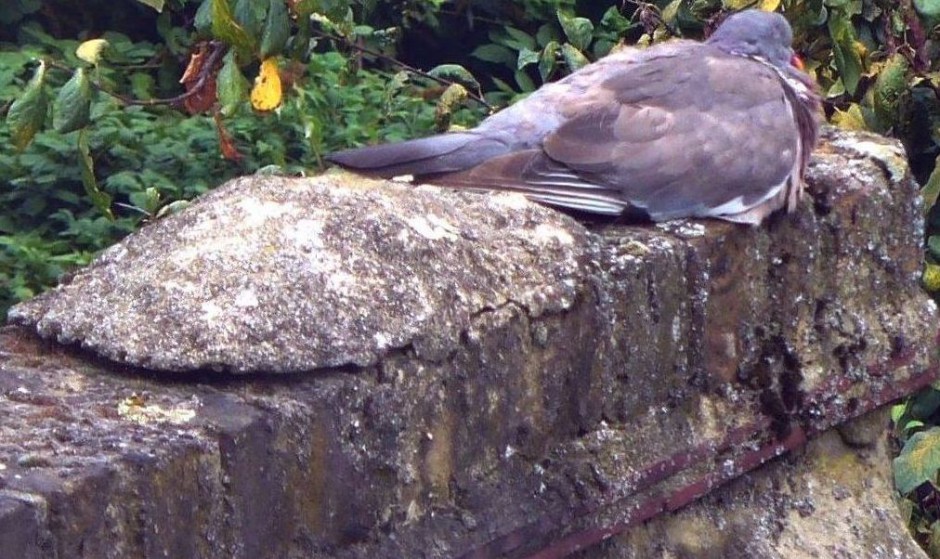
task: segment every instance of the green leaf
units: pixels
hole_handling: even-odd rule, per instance
[[[212,30],[212,13],[214,0],[203,0],[196,12],[193,25],[199,34],[206,35],[210,34]]]
[[[940,557],[940,521],[934,521],[930,526],[930,531],[927,543],[927,550],[930,557]]]
[[[749,8],[757,8],[766,11],[775,11],[779,6],[781,0],[722,0],[722,5],[724,9],[737,11]]]
[[[904,55],[897,53],[886,61],[876,79],[873,89],[873,105],[874,113],[881,128],[880,132],[884,132],[898,124],[900,119],[899,111],[902,99],[908,90],[908,77],[909,63]]]
[[[934,160],[934,168],[921,191],[924,202],[925,213],[931,209],[936,203],[940,194],[940,155]]]
[[[556,41],[550,41],[542,50],[539,58],[538,67],[540,76],[543,82],[548,80],[557,65],[557,56],[560,46]]]
[[[594,27],[592,22],[588,18],[570,16],[561,11],[557,11],[557,17],[569,42],[579,51],[585,51],[590,44]]]
[[[682,5],[682,0],[673,0],[662,9],[662,21],[667,24],[674,25],[678,20],[679,11]]]
[[[917,393],[911,400],[909,407],[909,413],[913,418],[924,419],[931,417],[940,407],[940,391],[930,388],[928,388]],[[939,237],[936,241],[940,241]]]
[[[856,47],[857,41],[850,17],[845,12],[833,11],[828,21],[828,26],[833,45],[833,53],[836,66],[845,89],[850,95],[854,95],[863,70],[861,58]]]
[[[227,0],[211,0],[212,4],[211,15],[211,28],[213,36],[236,49],[242,58],[248,58],[251,53],[255,51],[255,39],[250,35],[234,20],[231,6]]]
[[[229,51],[223,59],[223,65],[219,72],[217,80],[217,96],[220,106],[220,112],[226,116],[231,116],[237,109],[241,102],[247,98],[250,85],[247,79],[242,73],[236,61],[234,51]]]
[[[900,421],[907,411],[908,405],[903,403],[901,404],[897,404],[892,406],[890,411],[891,415],[891,420],[895,425]]]
[[[159,13],[161,12],[165,4],[165,0],[136,0],[140,3],[152,8]]]
[[[846,109],[842,110],[838,108],[835,109],[831,118],[831,123],[841,128],[848,130],[856,130],[865,131],[869,129],[863,109],[858,103],[850,103]]]
[[[428,71],[428,75],[449,81],[459,83],[470,89],[479,90],[481,86],[474,76],[468,70],[462,66],[457,64],[443,64],[435,67]]]
[[[234,0],[233,15],[234,21],[240,26],[252,37],[257,38],[261,33],[268,7],[268,1],[248,0]]]
[[[893,464],[895,483],[896,488],[901,494],[906,495],[924,483],[935,479],[940,465],[940,428],[935,427],[928,430],[916,433],[907,441],[898,457],[894,459]]]
[[[586,65],[590,62],[585,55],[578,50],[572,45],[568,43],[564,43],[561,47],[563,57],[567,65],[572,72],[576,71]]]
[[[527,48],[524,48],[519,51],[517,60],[516,69],[519,70],[531,64],[538,63],[540,55],[539,52],[531,50]]]
[[[7,123],[12,132],[13,145],[21,151],[29,144],[37,132],[43,127],[48,110],[48,98],[44,86],[46,70],[45,62],[41,61],[23,92],[11,105],[7,117]]]
[[[502,28],[509,38],[504,38],[500,39],[501,43],[516,50],[529,49],[534,50],[536,47],[536,39],[525,32],[515,28],[507,26],[508,27]]]
[[[83,128],[89,123],[90,109],[92,98],[92,89],[90,81],[84,68],[78,68],[60,90],[53,106],[53,126],[56,131],[63,134]]]
[[[940,0],[914,0],[914,8],[921,14],[928,17],[935,17],[940,16]]]
[[[531,92],[538,88],[537,87],[529,76],[523,71],[516,71],[514,75],[515,80],[518,85],[523,92]]]
[[[270,3],[263,30],[260,51],[262,59],[281,53],[285,46],[289,37],[291,28],[289,16],[285,0],[270,0]]]
[[[510,65],[514,64],[516,60],[516,55],[507,47],[493,43],[482,45],[476,48],[470,55],[474,57],[487,62]]]
[[[550,24],[544,24],[538,28],[536,35],[536,41],[538,45],[544,48],[552,42],[556,42],[555,37],[556,32],[554,26]]]
[[[921,280],[926,290],[932,293],[940,292],[940,265],[933,264],[929,262],[925,262],[924,269]]]
[[[927,245],[931,255],[936,259],[940,260],[940,235],[931,235],[928,239]]]
[[[111,196],[105,192],[101,191],[98,185],[94,172],[94,166],[90,151],[88,144],[88,132],[86,128],[79,132],[78,139],[78,144],[82,181],[86,192],[95,207],[110,220],[114,221],[114,216],[110,208],[111,200]]]

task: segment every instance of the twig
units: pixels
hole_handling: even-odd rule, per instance
[[[351,48],[368,55],[373,56],[410,72],[431,80],[445,86],[455,85],[454,82],[432,75],[387,55],[360,45],[355,44],[344,38],[324,31],[316,30],[312,32],[318,36],[318,37],[340,42]],[[478,88],[476,93],[468,91],[468,97],[480,104],[490,111],[495,110],[493,106],[486,102],[481,92]]]
[[[92,84],[96,89],[116,99],[125,105],[134,106],[151,106],[180,104],[187,99],[199,93],[205,85],[211,74],[213,69],[218,63],[227,49],[223,43],[213,40],[210,44],[211,51],[206,63],[199,70],[198,78],[192,88],[186,92],[174,97],[143,100],[131,98],[109,90],[96,81]],[[45,61],[52,67],[63,70],[72,71],[73,68],[52,60]]]

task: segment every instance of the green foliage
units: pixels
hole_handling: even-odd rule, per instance
[[[795,45],[825,97],[826,117],[839,126],[895,135],[905,143],[915,174],[924,184],[928,232],[924,285],[940,298],[940,106],[936,24],[940,21],[940,0],[655,0],[651,2],[532,0],[449,2],[442,0],[92,0],[8,0],[0,14],[0,142],[14,149],[0,150],[0,315],[11,303],[32,296],[142,224],[183,207],[187,201],[231,177],[274,166],[294,173],[321,169],[322,154],[343,147],[413,138],[454,124],[472,126],[491,106],[508,103],[626,44],[646,45],[675,37],[702,38],[726,12],[752,6],[783,10],[795,28]],[[897,436],[903,448],[895,464],[896,480],[916,533],[927,549],[940,549],[940,519],[923,502],[938,502],[940,391],[939,385],[895,408]],[[259,88],[260,62],[279,69]],[[192,74],[182,87],[179,80],[188,64]]]
[[[0,52],[0,107],[7,105],[6,119],[0,122],[0,142],[6,145],[22,144],[23,150],[0,150],[0,313],[13,303],[32,296],[56,282],[68,269],[86,264],[92,256],[149,220],[155,219],[227,179],[273,164],[294,172],[319,168],[321,154],[344,146],[405,139],[435,128],[436,102],[424,100],[409,75],[362,71],[350,63],[350,58],[334,51],[310,54],[304,64],[293,71],[312,78],[294,91],[277,112],[259,116],[243,101],[249,87],[231,53],[224,58],[218,77],[220,106],[228,132],[241,157],[237,162],[220,158],[218,132],[212,116],[188,116],[169,106],[123,106],[121,102],[89,87],[95,76],[94,88],[106,85],[146,100],[166,90],[160,84],[163,65],[151,63],[167,55],[162,48],[112,32],[104,34],[110,44],[99,67],[92,68],[72,55],[79,42],[56,39],[27,23],[32,39],[28,52],[49,59],[36,65],[22,50]],[[471,126],[479,116],[464,108],[453,112],[454,121]],[[441,68],[442,74],[472,80],[472,76],[455,68]],[[57,61],[71,60],[77,68],[69,75]]]
[[[502,94],[489,96],[495,102],[509,102],[521,94],[530,93],[559,73],[569,73],[606,54],[617,44],[626,32],[639,25],[621,14],[617,6],[610,6],[604,13],[597,25],[585,17],[577,17],[559,8],[555,12],[551,20],[540,24],[534,31],[527,31],[508,25],[495,28],[489,32],[489,42],[478,46],[471,54],[478,59],[492,64],[508,66],[512,71],[517,89],[502,80],[494,79],[494,83]]]
[[[917,432],[907,440],[900,454],[894,461],[894,476],[896,488],[904,495],[909,494],[925,483],[936,483],[938,471],[940,471],[940,427],[934,427],[924,431]]]
[[[935,506],[922,506],[923,502],[935,502],[940,495],[940,429],[936,426],[940,418],[940,385],[936,384],[891,409],[897,439],[902,447],[894,463],[894,473],[895,485],[902,497],[902,510],[908,511],[911,531],[927,550],[940,550],[940,517]]]

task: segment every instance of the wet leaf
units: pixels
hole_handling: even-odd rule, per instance
[[[470,55],[486,62],[501,64],[510,64],[515,63],[517,57],[512,50],[502,45],[491,43],[477,47]]]
[[[136,0],[140,3],[153,8],[156,12],[161,12],[165,4],[165,0]]]
[[[927,550],[930,557],[940,557],[940,521],[934,521],[931,525],[927,545]]]
[[[198,33],[202,35],[207,35],[211,33],[212,25],[213,0],[203,0],[196,12],[193,24]]]
[[[932,293],[940,291],[940,265],[933,264],[929,262],[925,264],[925,268],[922,277],[922,282],[926,290]]]
[[[911,400],[909,406],[909,413],[913,418],[926,419],[932,416],[940,407],[940,392],[933,389],[925,389],[916,394]],[[940,237],[936,240],[940,243]]]
[[[902,98],[908,90],[908,72],[910,67],[906,57],[898,53],[889,58],[884,64],[877,76],[873,88],[873,107],[875,115],[884,132],[898,124],[899,110]]]
[[[672,0],[662,11],[662,22],[669,24],[674,24],[678,19],[678,14],[682,4],[682,0]]]
[[[13,144],[18,150],[22,150],[30,143],[37,132],[43,127],[48,110],[48,99],[45,89],[45,82],[46,66],[44,62],[40,62],[31,79],[20,96],[11,105],[7,115],[7,123],[12,133]]]
[[[92,65],[97,65],[100,61],[103,52],[109,44],[107,40],[101,39],[93,39],[81,43],[76,50],[76,55],[79,59]]]
[[[90,122],[90,107],[92,99],[92,89],[90,81],[84,68],[78,68],[70,79],[63,86],[59,91],[53,107],[53,126],[56,131],[63,134],[83,128]]]
[[[781,0],[760,0],[756,2],[753,0],[723,0],[722,5],[724,9],[737,11],[751,8],[755,8],[766,11],[774,11],[780,6]]]
[[[831,118],[831,122],[837,126],[844,129],[862,131],[868,130],[868,126],[865,119],[864,114],[860,105],[856,103],[851,103],[844,111],[836,108]]]
[[[568,40],[577,50],[584,51],[590,44],[594,27],[592,22],[588,18],[570,16],[558,10],[557,17]]]
[[[916,433],[907,441],[898,457],[894,459],[894,470],[895,486],[900,493],[906,495],[924,483],[935,479],[940,465],[940,428],[935,427],[928,430]]]
[[[262,34],[260,50],[260,54],[262,58],[268,58],[281,53],[285,46],[289,37],[291,28],[289,16],[285,0],[270,0],[270,3]]]
[[[501,43],[517,51],[526,48],[533,50],[537,48],[537,42],[535,38],[527,33],[519,29],[508,26],[503,28],[503,30],[508,37],[500,38]]]
[[[520,88],[522,92],[531,92],[537,89],[537,87],[529,76],[525,72],[521,71],[516,71],[514,75],[515,80],[517,84]]]
[[[272,57],[263,61],[259,71],[259,75],[255,78],[255,82],[250,95],[251,103],[256,110],[264,112],[273,110],[280,106],[282,102],[282,85],[278,70],[278,65],[277,60]]]
[[[236,49],[243,58],[247,58],[248,54],[255,51],[255,39],[242,27],[234,19],[231,6],[227,0],[211,0],[211,29],[213,36]]]
[[[562,55],[571,72],[573,72],[581,68],[590,62],[584,54],[579,51],[570,44],[566,43],[561,46]]]
[[[428,71],[428,74],[437,78],[453,82],[459,83],[471,89],[480,90],[480,84],[476,79],[467,69],[460,65],[456,64],[443,64],[435,67]]]
[[[940,0],[914,0],[914,5],[916,10],[923,15],[930,17],[940,16]]]
[[[216,90],[216,82],[218,70],[214,68],[207,68],[206,64],[209,60],[207,43],[202,43],[191,55],[188,65],[179,81],[190,95],[183,101],[183,105],[190,114],[198,114],[210,110],[215,103],[217,95]]]
[[[220,148],[223,158],[230,161],[237,162],[241,161],[243,157],[238,150],[233,137],[225,127],[223,120],[217,112],[214,117]]]
[[[519,51],[517,60],[516,69],[521,69],[531,64],[535,64],[539,61],[540,53],[536,51],[526,48]]]
[[[921,190],[921,194],[924,200],[924,207],[925,213],[931,209],[936,203],[940,194],[940,155],[934,160],[934,168],[924,186]]]
[[[234,2],[233,11],[233,17],[235,22],[244,29],[247,34],[256,39],[261,34],[269,4],[269,0],[229,0]]]
[[[110,220],[114,221],[115,219],[110,207],[111,203],[111,197],[108,193],[101,191],[97,182],[94,172],[94,164],[90,152],[88,141],[88,132],[86,128],[79,132],[78,139],[79,159],[81,170],[82,181],[87,195],[97,209]]]
[[[543,81],[546,81],[554,71],[557,65],[557,55],[561,45],[555,41],[549,41],[540,54],[538,65],[539,73]]]
[[[835,62],[846,91],[851,95],[855,94],[863,69],[862,62],[856,45],[857,41],[850,17],[844,12],[833,10],[828,21],[828,26],[833,45],[833,54]]]
[[[247,97],[250,85],[247,79],[242,73],[235,59],[234,53],[230,51],[224,58],[222,67],[217,78],[217,87],[216,91],[221,113],[226,116],[230,116],[235,112],[242,101]]]
[[[459,84],[452,84],[446,88],[444,92],[439,99],[435,109],[435,122],[437,130],[441,131],[445,131],[449,128],[451,116],[455,108],[458,108],[467,99],[468,95],[466,88]]]

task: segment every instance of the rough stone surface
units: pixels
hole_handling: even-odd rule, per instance
[[[526,309],[533,316],[570,308],[584,272],[580,262],[587,232],[570,218],[515,196],[484,197],[446,193],[432,187],[418,189],[358,179],[355,187],[336,174],[306,179],[263,176],[240,178],[205,196],[179,215],[164,219],[109,249],[91,265],[55,289],[13,309],[9,318],[14,322],[35,325],[40,334],[65,343],[77,343],[114,360],[158,370],[218,369],[237,373],[258,372],[288,373],[349,364],[369,366],[390,351],[413,346],[423,359],[443,359],[459,344],[459,336],[476,314],[512,303]]]
[[[672,515],[664,515],[636,529],[582,553],[578,557],[597,559],[661,559],[679,557],[711,557],[724,559],[883,558],[928,559],[926,555],[909,536],[906,527],[897,513],[891,479],[889,444],[886,435],[889,422],[887,411],[878,411],[851,424],[865,424],[865,430],[875,426],[877,435],[863,445],[857,440],[846,440],[839,431],[832,430],[811,442],[804,452],[772,463],[729,484],[696,503]]]
[[[723,557],[725,543],[693,544],[711,526],[733,526],[769,557],[844,557],[870,522],[823,499],[821,493],[852,494],[847,506],[876,506],[890,530],[867,534],[871,559],[917,555],[900,537],[886,477],[869,468],[887,457],[868,430],[843,424],[935,379],[936,308],[918,288],[923,223],[915,189],[898,146],[872,136],[831,134],[810,168],[811,188],[800,210],[757,229],[712,222],[685,222],[656,227],[609,224],[586,227],[515,198],[456,195],[425,188],[412,195],[385,185],[350,186],[342,176],[302,180],[247,178],[216,192],[171,223],[154,225],[115,249],[63,289],[14,310],[15,323],[0,332],[0,557],[557,557],[571,553],[607,557],[646,547],[664,557]],[[262,269],[255,288],[288,289],[299,299],[269,299],[241,317],[232,294],[243,287],[252,258],[239,259],[237,246],[266,243],[215,230],[206,223],[251,221],[244,201],[285,209],[271,214],[296,225],[258,224],[279,265],[320,270],[291,285],[292,274]],[[154,247],[153,262],[163,262],[194,295],[177,300],[152,284],[151,306],[171,313],[153,317],[127,297],[148,297],[141,284],[113,272],[110,263],[132,247]],[[319,295],[333,278],[309,254],[342,251],[342,261],[371,295]],[[298,201],[320,197],[333,203],[309,208],[327,227],[308,254],[279,239],[304,219]],[[275,351],[261,342],[282,338],[277,329],[301,322],[301,307],[326,323],[334,316],[357,316],[344,337],[329,324],[303,325],[305,335]],[[143,343],[123,341],[96,325],[136,311]],[[164,234],[187,240],[198,274],[166,257],[177,248],[143,237]],[[219,324],[184,322],[208,300]],[[211,329],[234,332],[235,360],[207,341],[228,339]],[[411,262],[420,245],[421,261],[436,273],[402,272],[393,264]],[[362,240],[368,220],[343,207],[372,207],[375,235]],[[221,246],[237,247],[221,258],[223,271],[202,269]],[[332,219],[333,211],[358,219],[355,234]],[[285,303],[285,323],[266,307],[271,300]],[[828,525],[831,544],[810,545],[825,535],[808,524]],[[418,295],[393,291],[411,281],[427,291]],[[773,460],[819,436],[806,453]],[[126,293],[97,292],[107,277]],[[215,368],[282,374],[220,374]],[[854,442],[852,449],[831,441],[840,435]],[[871,483],[866,499],[853,479]],[[376,332],[387,332],[393,342],[376,343]],[[712,493],[678,516],[674,511]],[[209,274],[223,284],[213,293]]]

